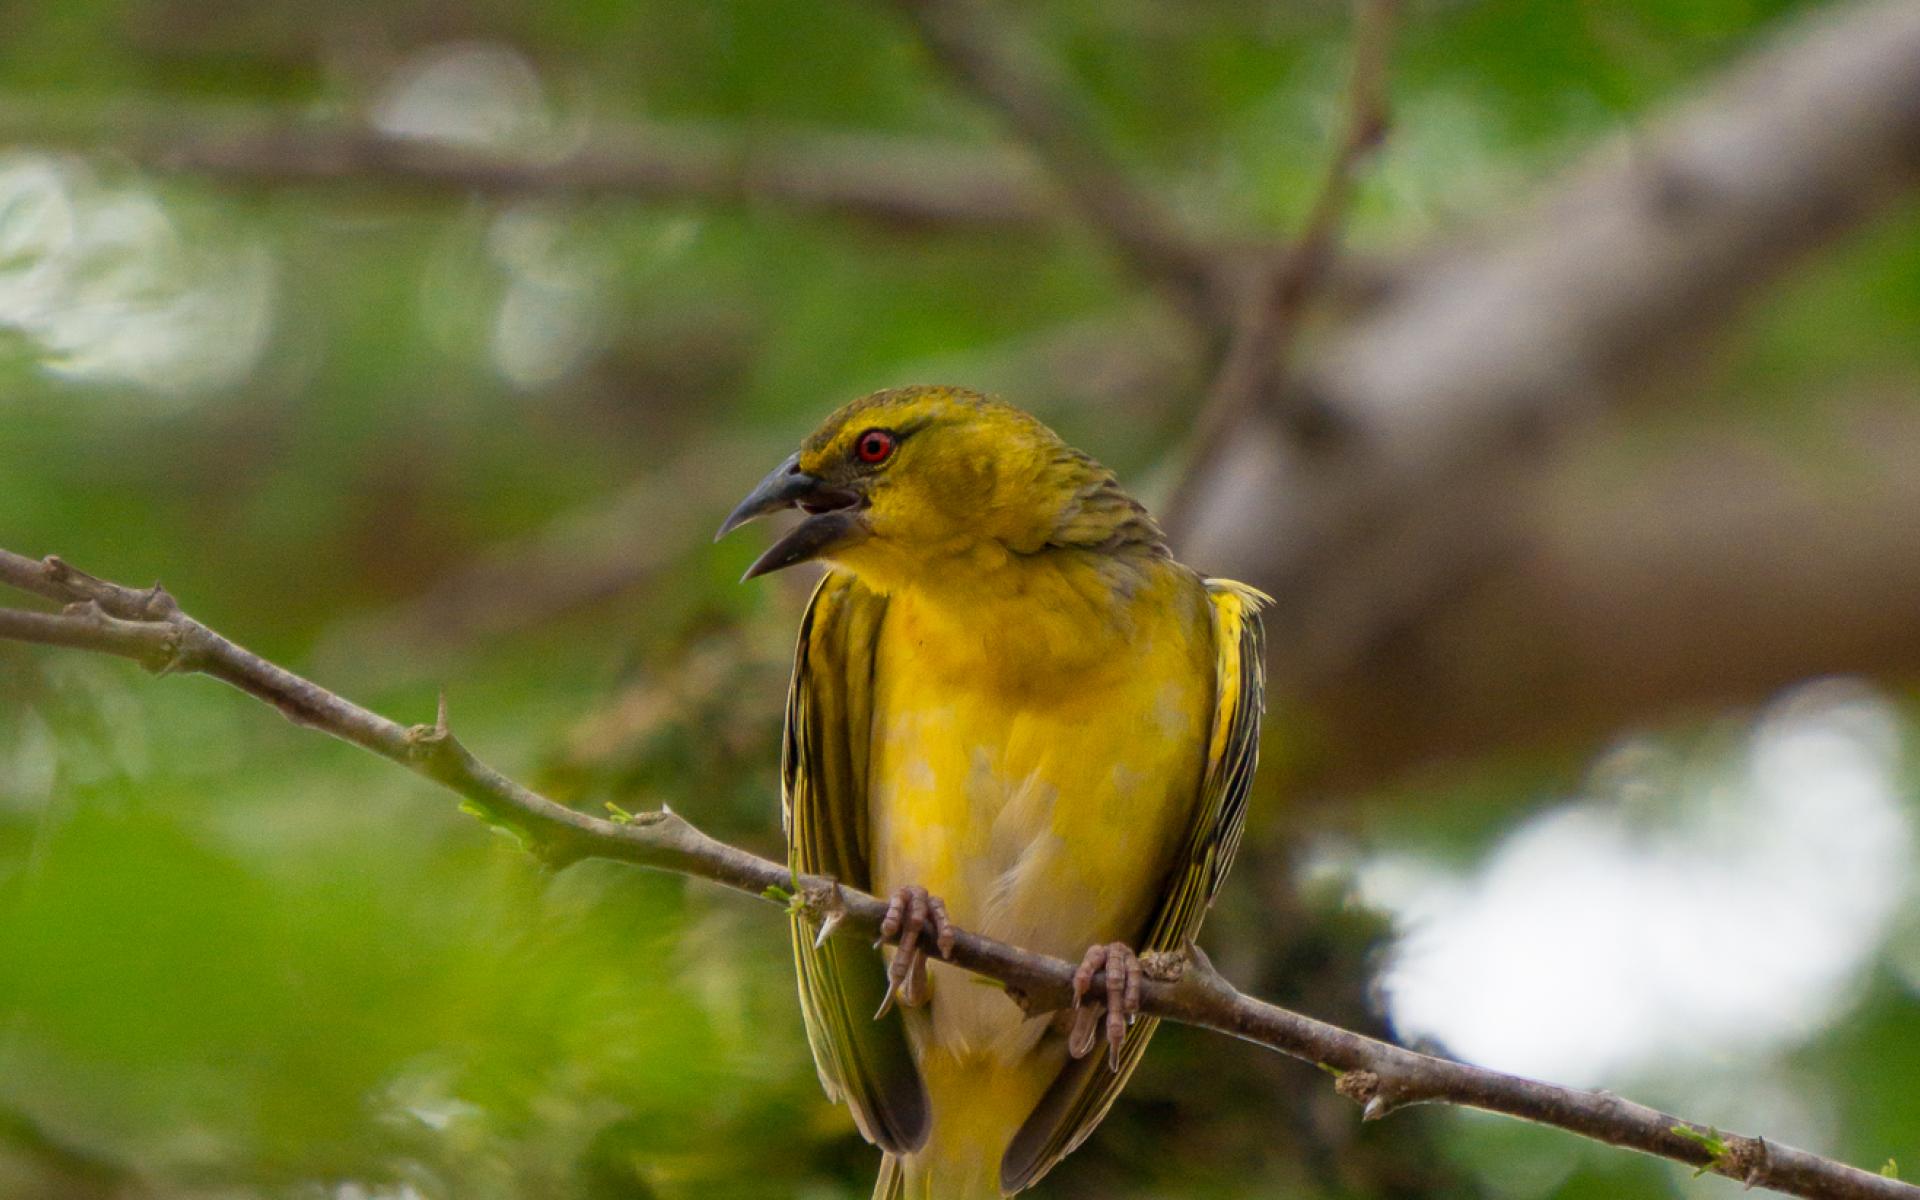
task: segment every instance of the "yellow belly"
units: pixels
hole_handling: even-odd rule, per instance
[[[1163,877],[1184,839],[1198,792],[1213,696],[1210,626],[1178,590],[1185,580],[1170,574],[1162,585],[1174,594],[1144,596],[1124,622],[1051,620],[1046,606],[1036,613],[969,611],[958,624],[949,612],[921,611],[910,598],[895,597],[882,632],[869,782],[874,887],[882,893],[914,883],[945,899],[952,918],[963,927],[1043,953],[1075,959],[1093,942],[1136,939],[1157,902]],[[928,1013],[910,1023],[923,1050],[1009,1063],[1033,1052],[1046,1023],[1027,1020],[1001,991],[936,965]]]

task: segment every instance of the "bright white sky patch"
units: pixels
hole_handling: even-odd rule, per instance
[[[397,72],[373,111],[373,124],[383,132],[394,135],[480,147],[509,146],[552,138],[553,124],[539,76],[527,59],[506,46],[470,41],[439,46],[412,57]]]
[[[132,384],[182,398],[238,383],[249,373],[265,348],[271,329],[274,295],[272,262],[260,244],[216,245],[183,236],[157,198],[140,188],[101,186],[82,168],[48,155],[13,154],[0,157],[0,324],[29,338],[47,372],[83,382]]]
[[[590,362],[605,344],[610,317],[606,283],[611,270],[602,249],[571,236],[562,211],[527,202],[505,208],[493,220],[486,239],[490,259],[506,277],[486,335],[486,351],[498,375],[519,391],[537,391],[555,386]],[[482,148],[514,147],[557,155],[576,143],[580,130],[562,130],[537,71],[524,56],[504,45],[465,41],[436,47],[410,58],[395,74],[374,110],[373,124],[390,135]],[[430,320],[442,328],[442,339],[459,340],[458,328],[470,305],[466,281],[433,278],[425,288]]]
[[[1598,774],[1613,779],[1612,795],[1567,803],[1526,821],[1464,879],[1410,857],[1388,857],[1362,864],[1358,873],[1362,898],[1393,913],[1402,932],[1381,983],[1402,1038],[1429,1038],[1478,1063],[1581,1086],[1798,1040],[1828,1019],[1872,961],[1911,889],[1915,871],[1914,835],[1901,796],[1901,738],[1898,717],[1886,703],[1852,685],[1827,681],[1790,694],[1762,717],[1731,764],[1680,762],[1645,744],[1626,748]]]
[[[606,294],[607,264],[591,246],[572,236],[561,217],[528,204],[508,208],[495,219],[488,234],[491,256],[507,275],[507,287],[495,315],[490,341],[491,358],[498,373],[515,388],[530,391],[555,385],[589,361],[605,341],[608,318]]]

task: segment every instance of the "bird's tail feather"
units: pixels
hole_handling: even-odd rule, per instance
[[[963,1180],[951,1173],[941,1173],[926,1163],[911,1163],[899,1157],[889,1154],[884,1156],[872,1200],[1001,1200],[1001,1192],[997,1187],[970,1180]]]
[[[906,1200],[904,1171],[900,1159],[891,1154],[885,1154],[883,1158],[872,1200]]]

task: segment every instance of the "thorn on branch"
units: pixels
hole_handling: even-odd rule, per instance
[[[817,921],[818,930],[814,943],[815,950],[821,948],[846,919],[849,912],[841,886],[837,880],[826,886],[809,889],[799,901],[810,918]]]
[[[1764,1137],[1732,1136],[1728,1158],[1728,1165],[1742,1182],[1744,1189],[1750,1190],[1757,1185],[1763,1184],[1770,1172],[1772,1166],[1770,1149]]]
[[[460,747],[451,732],[444,690],[440,696],[434,725],[416,724],[406,730],[406,739],[410,755],[417,761],[431,766],[446,764]]]
[[[1412,1101],[1413,1097],[1402,1088],[1385,1079],[1376,1071],[1365,1069],[1336,1072],[1335,1089],[1337,1093],[1361,1105],[1363,1122],[1379,1120]]]
[[[193,621],[176,619],[179,611],[175,607],[167,615],[152,618],[153,622],[165,625],[169,634],[165,659],[156,667],[149,668],[158,676],[199,672],[207,662],[207,645],[214,635]],[[288,705],[276,701],[276,706],[293,724],[312,728],[313,723]]]
[[[405,733],[408,757],[429,776],[461,793],[460,811],[478,820],[495,832],[509,837],[544,866],[556,869],[580,857],[578,852],[565,849],[556,838],[542,835],[518,816],[489,797],[473,794],[468,754],[451,732],[445,691],[441,691],[434,725],[412,725]]]
[[[179,612],[179,606],[177,602],[158,580],[142,594],[141,609],[150,619],[159,620],[168,618]]]

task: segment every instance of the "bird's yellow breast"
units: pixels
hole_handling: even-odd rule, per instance
[[[1178,566],[1156,559],[1116,589],[1111,576],[1092,569],[1079,579],[1056,567],[968,595],[898,592],[891,598],[878,649],[869,787],[875,891],[916,883],[944,899],[959,925],[1039,952],[1075,958],[1092,942],[1137,939],[1189,824],[1199,791],[1214,696],[1211,618],[1200,581]],[[1017,1055],[1038,1034],[1006,1040],[1022,1023],[1018,1010],[995,990],[966,985],[962,976],[935,972],[930,1026],[936,1042],[957,1053],[990,1049]]]

